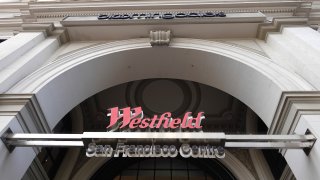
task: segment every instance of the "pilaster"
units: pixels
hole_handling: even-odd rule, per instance
[[[0,97],[0,116],[12,116],[16,118],[20,125],[24,133],[51,133],[51,130],[48,125],[43,114],[40,106],[39,105],[37,100],[33,94],[1,94]]]
[[[320,135],[320,115],[312,114],[308,115],[302,115],[299,119],[299,121],[295,129],[294,133],[300,134],[304,134],[308,130],[313,133],[314,136],[318,139],[315,143],[312,149],[307,156],[304,151],[300,149],[292,149],[288,150],[284,156],[294,175],[298,179],[312,180],[320,177],[320,155],[319,157],[320,151],[320,145],[319,141]],[[290,174],[286,176],[290,179],[290,175]]]

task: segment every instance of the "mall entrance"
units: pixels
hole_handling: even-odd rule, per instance
[[[109,132],[169,132],[164,129],[138,129],[134,130],[114,128],[106,128],[110,120],[107,116],[108,109],[115,107],[123,108],[128,107],[142,107],[145,118],[157,114],[171,111],[173,117],[182,117],[184,113],[189,111],[196,115],[198,111],[204,112],[205,118],[201,123],[203,129],[197,130],[177,130],[185,132],[223,132],[227,134],[246,134],[250,133],[261,134],[267,134],[267,128],[261,119],[249,108],[243,103],[234,97],[218,89],[196,82],[174,79],[147,79],[129,82],[106,89],[90,97],[78,105],[61,120],[54,129],[54,133]],[[226,158],[184,158],[179,155],[174,158],[151,157],[147,158],[117,157],[108,158],[86,157],[86,148],[43,148],[36,160],[39,160],[49,176],[56,179],[68,172],[74,179],[85,176],[91,179],[205,179],[236,179],[241,176],[245,176],[257,179],[256,169],[267,168],[275,179],[279,179],[287,163],[277,150],[226,149]],[[258,167],[255,161],[257,156],[264,161],[264,166]],[[260,152],[253,153],[249,151]]]

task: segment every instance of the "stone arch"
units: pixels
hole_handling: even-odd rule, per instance
[[[148,39],[142,38],[101,44],[74,51],[59,57],[52,62],[44,66],[22,80],[6,93],[34,93],[38,100],[50,128],[52,129],[62,117],[80,102],[102,90],[122,83],[136,80],[152,78],[174,78],[199,82],[219,89],[230,94],[243,102],[257,113],[268,127],[271,124],[278,102],[283,91],[313,90],[313,87],[298,76],[284,69],[270,61],[269,58],[253,51],[228,44],[219,42],[193,39],[177,38],[172,41],[169,47],[151,47]]]

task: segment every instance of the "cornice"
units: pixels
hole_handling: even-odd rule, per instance
[[[306,92],[283,92],[278,105],[276,112],[269,130],[268,134],[293,134],[297,124],[301,116],[305,114],[320,114],[320,91],[308,91]]]
[[[0,94],[0,116],[14,116],[16,117],[24,132],[43,133],[50,133],[51,131],[46,121],[39,104],[34,94]]]
[[[273,19],[272,23],[263,23],[258,26],[257,37],[258,39],[262,39],[263,40],[267,39],[268,33],[279,33],[281,32],[283,27],[290,26],[307,26],[308,24],[308,18],[302,17],[294,17],[290,18],[277,18]]]
[[[0,11],[5,12],[11,11],[15,14],[13,18],[5,19],[0,19],[0,30],[19,31],[23,30],[24,24],[37,23],[58,23],[68,16],[76,16],[81,17],[96,16],[100,14],[111,13],[139,13],[143,12],[147,13],[158,12],[202,11],[213,11],[217,12],[222,11],[228,14],[247,13],[255,13],[259,12],[265,14],[269,19],[272,18],[274,22],[262,22],[259,26],[257,34],[257,39],[265,39],[268,32],[280,32],[282,26],[293,25],[301,25],[310,26],[317,30],[320,25],[320,2],[315,1],[293,0],[263,1],[256,0],[252,1],[214,1],[202,0],[198,1],[194,0],[182,1],[177,1],[140,1],[130,2],[126,1],[104,2],[91,2],[85,1],[79,2],[75,1],[63,2],[36,2],[2,3],[0,7]]]
[[[133,10],[129,11],[119,10],[118,11],[114,10],[106,10],[102,8],[97,9],[95,10],[90,8],[86,10],[81,10],[71,9],[66,11],[54,12],[33,12],[31,11],[32,16],[39,19],[54,18],[63,18],[67,16],[96,16],[101,14],[110,13],[115,13],[115,14],[128,12],[126,13],[134,13],[141,12],[141,10]],[[255,13],[260,12],[265,14],[272,13],[279,13],[277,14],[285,13],[285,14],[289,13],[293,13],[295,10],[295,8],[286,7],[288,8],[275,7],[277,8],[254,8],[256,9],[249,8],[245,8],[241,9],[235,8],[229,9],[231,8],[199,8],[196,10],[205,11],[211,11],[218,12],[222,11],[226,13]],[[143,10],[144,13],[164,12],[168,12],[195,11],[195,9],[171,9],[163,10],[155,9],[153,10]]]
[[[36,11],[60,9],[92,8],[108,8],[113,9],[117,8],[122,9],[141,8],[147,7],[149,9],[153,7],[158,9],[172,7],[184,8],[187,7],[192,7],[198,6],[196,7],[210,8],[215,7],[215,8],[250,7],[272,7],[295,6],[299,6],[300,4],[306,2],[301,0],[297,1],[292,0],[282,1],[235,1],[214,1],[200,0],[196,1],[195,0],[191,1],[137,1],[131,2],[127,1],[105,2],[65,2],[43,3],[30,3],[30,9]]]
[[[50,18],[54,17],[77,16],[97,15],[103,13],[109,12],[113,13],[130,12],[134,13],[140,11],[148,12],[167,11],[179,11],[196,10],[200,10],[223,11],[227,13],[259,12],[266,13],[293,13],[300,5],[303,1],[273,1],[263,2],[259,1],[247,2],[229,2],[205,1],[168,1],[142,2],[98,2],[62,3],[30,4],[29,10],[32,15],[38,18]]]
[[[126,1],[104,2],[79,2],[75,1],[63,2],[42,2],[2,3],[0,9],[3,11],[14,10],[16,13],[14,19],[10,19],[5,22],[1,18],[0,20],[4,26],[0,29],[9,30],[19,30],[18,26],[21,26],[21,23],[15,21],[20,21],[26,23],[49,23],[58,22],[68,16],[95,16],[106,13],[114,13],[157,12],[198,11],[222,11],[226,13],[253,13],[260,12],[268,16],[276,19],[283,18],[307,18],[307,24],[317,28],[320,23],[320,3],[315,1],[291,0],[265,1],[261,1],[257,0],[253,1],[214,1],[202,0],[198,1],[194,0],[189,0],[187,1],[140,1],[130,2]],[[264,39],[266,31],[271,32],[279,30],[277,23],[269,25],[268,24],[262,24],[258,32],[259,32],[258,38]],[[296,22],[292,22],[294,26]]]
[[[7,9],[14,9],[27,8],[29,7],[29,3],[22,2],[19,2],[15,3],[1,3],[0,8],[0,10]]]
[[[39,31],[44,33],[47,36],[56,36],[58,39],[60,44],[63,44],[69,41],[69,37],[66,29],[62,27],[58,28],[57,28],[52,24],[54,23],[43,23],[35,24],[29,23],[31,24],[25,23],[21,25],[24,32],[35,32],[33,31],[39,32]]]

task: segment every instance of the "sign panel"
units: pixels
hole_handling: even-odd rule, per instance
[[[192,137],[181,139],[179,139],[178,133],[172,133],[170,137],[157,137],[145,139],[145,138],[139,136],[139,140],[125,139],[121,139],[116,142],[114,141],[105,141],[102,139],[96,139],[89,142],[86,151],[86,155],[89,157],[120,157],[118,156],[127,157],[175,157],[179,154],[183,157],[187,158],[191,157],[196,158],[224,158],[224,148],[221,146],[216,147],[215,145],[219,145],[220,141],[210,141],[193,140]],[[114,107],[109,109],[108,109],[107,119],[108,124],[106,128],[113,131],[123,131],[128,134],[129,132],[125,132],[127,129],[137,131],[145,129],[158,129],[184,131],[196,129],[201,130],[201,122],[205,119],[204,112],[197,113],[196,117],[192,117],[192,112],[186,112],[182,118],[176,117],[172,117],[172,112],[167,112],[149,117],[146,118],[141,107],[137,107],[133,108],[129,107],[124,108]],[[130,131],[130,134],[135,137],[139,133]],[[157,133],[160,135],[166,133]]]
[[[123,143],[118,143],[115,149],[110,145],[97,145],[91,142],[86,150],[86,157],[120,157],[122,154],[122,157],[168,157],[175,158],[179,153],[182,157],[187,158],[191,157],[196,158],[224,158],[225,156],[224,148],[220,146],[218,147],[213,146],[209,145],[191,145],[185,143],[181,145],[179,149],[177,149],[176,145],[127,145]]]
[[[39,146],[44,147],[86,147],[86,157],[171,157],[175,157],[179,155],[185,158],[224,158],[225,154],[224,147],[229,148],[281,149],[303,149],[308,155],[317,138],[308,131],[304,135],[245,135],[241,134],[225,135],[224,133],[210,132],[188,132],[188,129],[202,129],[201,122],[205,117],[203,112],[199,112],[196,117],[191,116],[191,112],[186,112],[182,118],[172,117],[170,111],[159,115],[155,115],[151,118],[145,117],[141,107],[131,108],[129,107],[120,109],[117,107],[108,109],[111,111],[107,114],[108,128],[116,126],[111,132],[85,132],[82,134],[15,134],[9,129],[1,135],[1,139],[11,153],[16,146],[31,147]],[[147,128],[152,129],[175,129],[179,127],[181,131],[175,132],[142,132],[138,130]],[[126,127],[130,129],[136,129],[139,131],[133,132],[127,131]]]
[[[198,11],[200,12],[172,12],[152,13],[126,13],[106,14],[102,14],[97,17],[97,19],[102,20],[130,20],[149,19],[172,19],[197,18],[203,18],[222,17],[226,17],[226,14],[223,12],[211,12],[213,11],[202,12]]]
[[[166,112],[160,115],[153,115],[153,117],[144,117],[144,115],[141,107],[137,107],[132,109],[129,107],[121,109],[115,107],[108,109],[111,111],[107,115],[107,117],[110,117],[109,122],[110,122],[107,128],[111,128],[117,125],[120,130],[126,127],[130,129],[146,129],[144,128],[157,129],[161,128],[168,129],[175,129],[179,128],[184,129],[202,129],[201,122],[205,117],[203,112],[199,112],[195,118],[191,114],[191,112],[186,112],[183,118],[178,118],[172,117],[171,112]]]

